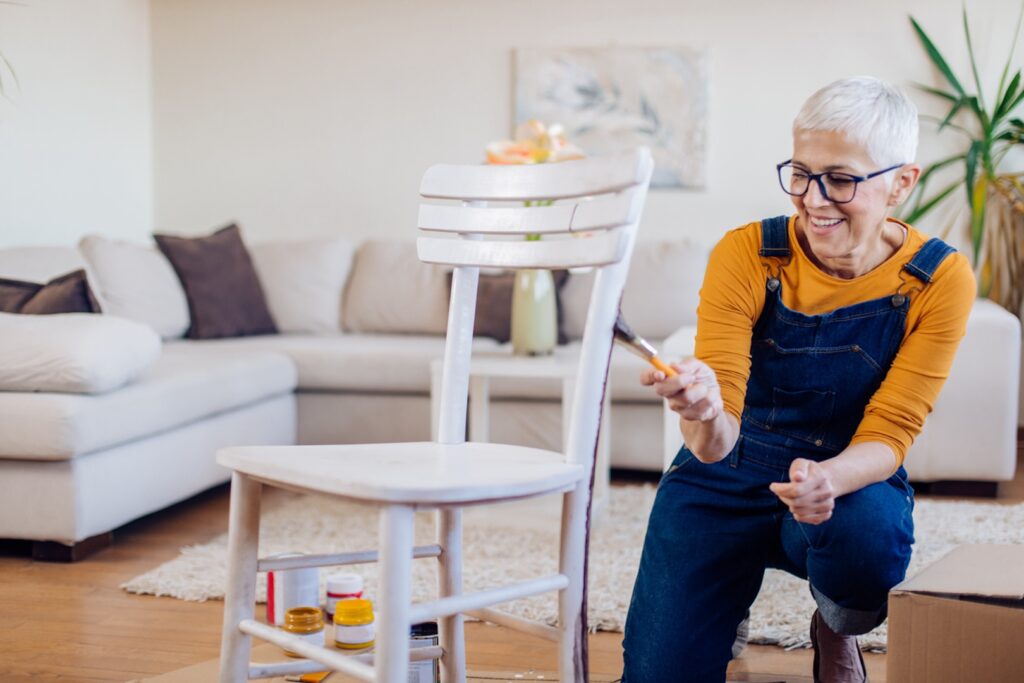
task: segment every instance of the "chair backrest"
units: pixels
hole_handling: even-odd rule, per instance
[[[426,171],[421,184],[421,197],[435,201],[420,204],[418,227],[426,234],[418,239],[419,258],[426,262],[454,266],[442,383],[438,440],[442,443],[460,443],[465,440],[468,381],[479,267],[520,268],[563,268],[592,266],[598,268],[585,326],[566,456],[568,460],[592,469],[604,389],[610,360],[613,325],[623,290],[637,230],[653,168],[649,150],[642,148],[630,152],[589,159],[537,165],[434,165]],[[525,234],[542,234],[542,240],[524,240]]]

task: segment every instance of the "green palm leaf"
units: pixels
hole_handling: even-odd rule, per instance
[[[949,112],[939,125],[939,132],[949,125],[965,104],[968,104],[968,98],[964,97],[957,100],[951,108]]]
[[[972,210],[974,209],[974,191],[978,157],[981,150],[981,140],[976,140],[972,142],[966,156],[966,178],[965,188],[968,199],[968,203]]]
[[[1020,84],[1021,74],[1019,69],[1010,82],[997,105],[996,109],[992,117],[993,126],[997,126],[1002,117],[1009,114],[1019,101],[1017,90]]]
[[[961,97],[966,96],[964,89],[937,48],[915,19],[912,16],[910,19],[913,26],[926,51],[933,63],[939,70],[950,84]]]
[[[1010,67],[1013,62],[1013,57],[1017,42],[1017,37],[1020,33],[1022,22],[1024,22],[1024,3],[1022,3],[1017,22],[1016,29],[1013,35],[1014,37],[1011,42],[1010,53],[1007,59],[1002,72],[997,90],[997,93],[1001,93]]]
[[[942,201],[949,196],[963,184],[965,179],[961,178],[947,186],[941,191],[932,197],[925,203],[915,207],[904,219],[907,223],[914,223],[929,212]]]
[[[917,88],[925,92],[947,100],[952,103],[958,102],[961,98],[953,94],[932,87],[917,83],[912,84]]]
[[[963,8],[962,17],[964,32],[968,51],[969,61],[977,90],[977,97],[980,104],[980,109],[985,111],[984,99],[982,91],[981,81],[978,72],[968,22],[968,17],[965,4]]]

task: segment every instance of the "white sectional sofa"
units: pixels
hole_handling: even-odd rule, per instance
[[[213,463],[216,449],[226,445],[424,440],[430,437],[430,361],[443,355],[447,274],[418,262],[412,243],[370,242],[361,246],[350,264],[352,247],[333,252],[309,242],[256,245],[251,249],[272,312],[283,332],[278,335],[209,340],[185,340],[165,331],[159,359],[125,386],[99,394],[0,391],[0,537],[59,543],[73,559],[75,547],[125,523],[227,480],[228,474]],[[947,389],[907,462],[911,477],[920,480],[960,479],[993,482],[1012,478],[1016,459],[1017,385],[1020,333],[1016,318],[986,302],[979,302]],[[638,243],[622,307],[635,330],[659,345],[671,336],[665,355],[684,355],[692,349],[696,303],[707,251],[681,241]],[[611,466],[659,472],[666,448],[678,447],[659,400],[637,382],[642,361],[617,348],[611,361]],[[491,385],[491,439],[557,449],[560,435],[559,383],[494,380]],[[0,250],[0,277],[43,281],[86,264],[75,248],[33,247]],[[569,344],[581,336],[589,287],[588,275],[572,274],[560,295]],[[302,267],[302,258],[325,253],[346,254],[336,262],[321,258],[319,268],[339,268],[331,278]],[[476,338],[477,349],[498,351],[504,347],[491,338]],[[319,318],[303,309],[319,295]],[[337,314],[333,322],[322,315],[325,300]],[[311,283],[326,283],[318,295],[310,295]]]

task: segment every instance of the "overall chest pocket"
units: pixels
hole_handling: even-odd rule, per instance
[[[820,441],[834,415],[836,396],[836,392],[829,390],[803,389],[792,390],[774,387],[772,391],[772,406],[767,421],[769,429],[788,435],[813,442]]]

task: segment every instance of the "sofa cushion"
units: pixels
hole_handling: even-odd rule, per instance
[[[203,347],[241,354],[255,350],[279,352],[288,356],[295,362],[298,372],[298,389],[304,391],[391,393],[427,395],[430,391],[430,364],[444,355],[445,337],[426,335],[391,335],[345,334],[332,337],[286,335],[202,341]],[[658,400],[650,389],[639,385],[638,377],[645,361],[616,346],[612,357],[611,380],[613,400],[654,402]],[[492,379],[490,390],[493,398],[540,398],[554,400],[561,398],[560,381],[525,378]],[[474,339],[474,353],[510,353],[510,344],[500,345],[490,338],[478,337]],[[567,346],[558,348],[558,353],[578,353],[579,342],[570,342]],[[198,342],[186,342],[190,347]]]
[[[189,325],[189,313],[184,291],[169,261],[154,247],[111,240],[98,235],[87,235],[80,240],[79,248],[87,264],[87,274],[103,313],[132,320],[151,326],[163,339],[183,337]]]
[[[47,315],[67,313],[98,313],[100,309],[90,290],[84,269],[79,269],[53,279],[44,284],[20,280],[0,279],[0,311],[8,313],[17,313],[35,315]]]
[[[120,318],[77,313],[35,316],[0,313],[0,391],[33,392],[103,393],[120,387],[146,370],[160,355],[160,339],[149,327]]]
[[[175,428],[223,412],[293,391],[296,377],[294,364],[284,355],[256,352],[241,354],[189,343],[165,343],[161,357],[134,382],[116,391],[100,395],[0,392],[0,457],[39,460],[63,460]]]
[[[516,277],[516,271],[501,271],[493,273],[480,272],[474,321],[474,336],[490,337],[501,344],[511,340],[512,303]],[[570,275],[569,270],[552,270],[555,291],[557,320],[557,344],[566,344],[568,339],[564,331],[564,317],[560,300],[562,291]],[[449,296],[452,278],[450,273],[448,278]]]
[[[342,322],[344,331],[370,333],[397,333],[427,335],[443,335],[446,330],[449,300],[445,269],[441,266],[420,262],[415,242],[372,240],[363,244],[356,254],[351,277],[345,291]]]
[[[262,287],[237,225],[231,224],[207,236],[192,238],[158,234],[153,236],[158,246],[171,263],[185,291],[191,322],[187,335],[193,339],[204,339],[277,333],[277,328],[267,306]]]
[[[703,247],[686,240],[638,242],[635,247],[623,295],[621,309],[629,325],[640,335],[650,339],[664,339],[683,326],[695,324],[699,291],[706,266],[707,250]],[[565,313],[565,331],[570,339],[582,339],[594,274],[574,273],[562,292],[561,300]],[[651,301],[668,301],[668,305],[653,306]]]
[[[336,333],[341,330],[342,296],[352,263],[354,248],[349,241],[339,238],[288,242],[273,242],[251,245],[250,252],[266,298],[268,307],[279,331],[283,333]]]
[[[317,335],[281,335],[193,342],[186,343],[229,353],[247,353],[254,350],[278,352],[294,360],[298,374],[298,389],[312,391],[352,391],[428,393],[430,385],[430,360],[444,356],[445,337],[434,335],[404,335],[341,334],[330,337]],[[483,337],[474,339],[474,349],[478,351],[496,350],[502,347],[493,340]]]

